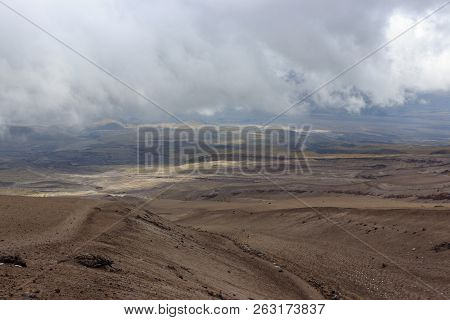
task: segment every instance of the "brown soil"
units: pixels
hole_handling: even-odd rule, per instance
[[[0,196],[0,298],[9,299],[294,299],[324,298],[329,299],[448,299],[450,295],[450,229],[449,176],[440,173],[450,168],[449,158],[396,157],[392,158],[312,159],[313,175],[271,175],[269,180],[261,176],[227,176],[151,178],[130,176],[125,185],[106,179],[110,192],[116,191],[129,196],[121,197],[98,193],[90,198],[80,196],[43,198]],[[150,196],[158,199],[145,202]]]
[[[272,298],[289,299],[322,298],[321,294],[303,279],[288,271],[282,272],[268,260],[245,250],[226,237],[177,225],[162,218],[145,209],[135,209],[140,203],[133,199],[113,200],[100,200],[69,198],[37,198],[1,196],[0,209],[2,216],[0,224],[0,254],[20,255],[26,263],[27,267],[17,267],[9,264],[0,265],[0,297],[6,299],[209,299],[259,299]]]

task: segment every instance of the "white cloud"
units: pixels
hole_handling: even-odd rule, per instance
[[[275,114],[408,26],[440,3],[436,1],[367,1],[347,0],[338,2],[329,0],[313,1],[284,0],[238,1],[120,1],[106,0],[67,2],[52,0],[29,1],[19,0],[10,3],[17,9],[174,113],[186,118],[198,114],[212,117],[218,113],[263,112]],[[167,118],[152,106],[4,8],[0,6],[0,26],[3,31],[0,36],[0,121],[38,123],[81,124],[103,118],[158,120]],[[322,106],[342,107],[356,112],[368,104],[387,106],[404,103],[408,95],[450,90],[450,6],[316,95],[313,100]]]

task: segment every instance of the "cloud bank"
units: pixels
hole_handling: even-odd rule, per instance
[[[294,0],[199,1],[191,0],[120,1],[116,0],[72,1],[41,0],[33,1],[18,0],[7,2],[19,11],[184,120],[194,119],[199,116],[214,120],[217,115],[235,118],[244,113],[275,115],[306,94],[409,26],[415,21],[440,5],[440,1],[422,1]],[[140,122],[157,121],[174,121],[131,92],[5,8],[0,7],[0,123],[79,125],[106,118]],[[290,112],[289,117],[297,117],[306,107],[339,108],[355,112],[370,106],[387,107],[401,105],[423,93],[450,92],[450,5],[351,72],[336,81]]]

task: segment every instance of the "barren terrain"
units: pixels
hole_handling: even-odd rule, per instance
[[[52,176],[53,186],[42,187],[50,173],[37,172],[32,183],[40,183],[39,187],[27,189],[30,196],[19,196],[24,190],[4,186],[0,202],[0,297],[6,299],[16,298],[37,299],[358,299],[448,299],[450,292],[450,244],[449,159],[445,156],[386,156],[382,157],[338,156],[311,159],[312,174],[230,175],[149,175],[117,174],[126,169],[110,169],[101,174],[60,174]],[[81,185],[90,190],[88,194],[79,194]],[[67,186],[70,180],[76,187]],[[3,170],[3,176],[11,174]]]

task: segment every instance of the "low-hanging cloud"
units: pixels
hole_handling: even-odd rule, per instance
[[[321,0],[317,1],[295,0],[200,1],[190,0],[124,1],[106,0],[66,2],[51,0],[27,1],[8,1],[12,6],[170,111],[186,120],[201,115],[214,119],[215,114],[238,115],[242,112],[276,114],[381,44],[405,29],[428,12],[440,5],[440,1],[395,1]],[[153,121],[172,120],[139,97],[5,8],[0,5],[0,123],[16,123],[82,125],[99,119],[112,118],[130,121]],[[308,100],[306,104],[345,109],[356,112],[368,106],[391,106],[400,105],[422,93],[450,91],[450,5],[349,73],[335,81]],[[302,110],[300,106],[292,111],[294,115]]]

